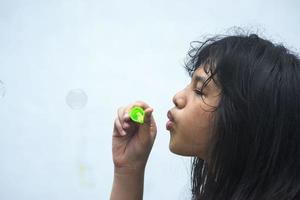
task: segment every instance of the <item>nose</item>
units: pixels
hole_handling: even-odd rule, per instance
[[[184,90],[182,90],[180,91],[174,95],[173,100],[174,105],[178,108],[181,109],[185,107],[186,102],[186,98],[184,94]]]

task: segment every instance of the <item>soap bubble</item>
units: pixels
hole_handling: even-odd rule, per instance
[[[0,98],[3,98],[4,97],[6,93],[6,89],[4,84],[0,79]]]
[[[73,89],[67,94],[66,98],[66,102],[69,106],[70,108],[75,109],[81,109],[87,104],[88,98],[88,97],[85,92],[81,89]]]

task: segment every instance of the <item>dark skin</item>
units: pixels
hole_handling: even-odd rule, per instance
[[[210,123],[213,116],[211,112],[213,107],[217,106],[219,99],[219,95],[220,91],[217,87],[213,81],[209,81],[208,85],[204,88],[203,93],[200,93],[201,86],[203,85],[203,81],[207,80],[208,75],[204,72],[203,68],[198,68],[194,73],[191,82],[184,89],[180,91],[174,96],[173,101],[176,106],[170,110],[172,114],[175,122],[173,127],[170,131],[170,142],[169,149],[174,153],[179,155],[188,156],[197,156],[205,160],[206,151],[209,139],[209,135]]]
[[[147,103],[140,101],[131,104],[118,109],[118,115],[115,120],[112,141],[112,149],[114,166],[114,180],[110,199],[112,200],[143,199],[143,190],[144,172],[147,161],[157,134],[157,129],[155,121],[152,114],[153,110]],[[211,106],[216,106],[219,100],[219,95],[220,91],[216,86],[212,80],[203,91],[203,94],[198,94],[203,83],[199,77],[205,80],[208,76],[203,70],[203,68],[198,68],[195,72],[190,83],[184,89],[180,91],[174,96],[173,101],[175,106],[170,110],[174,119],[174,122],[170,130],[170,140],[169,147],[170,151],[176,154],[186,156],[196,156],[205,159],[206,151],[209,139],[209,123],[213,117],[209,111],[212,109]],[[134,106],[141,106],[145,111],[145,122],[142,126],[131,121],[128,114],[130,110]]]

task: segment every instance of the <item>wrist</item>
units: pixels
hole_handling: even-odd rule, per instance
[[[115,168],[114,173],[114,177],[112,190],[111,195],[111,200],[119,200],[132,199],[139,200],[143,199],[144,176],[144,170],[142,169],[128,168]]]
[[[115,165],[114,170],[114,175],[117,176],[143,176],[145,171],[145,166],[135,166],[117,167]]]

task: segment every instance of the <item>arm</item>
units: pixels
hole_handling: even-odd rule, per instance
[[[114,179],[111,194],[110,200],[141,200],[143,199],[143,195],[144,175],[144,170],[131,171],[125,172],[119,171],[115,169],[114,175]]]
[[[112,142],[112,150],[114,166],[114,177],[110,200],[142,200],[143,198],[144,172],[148,157],[150,153],[156,136],[157,130],[155,121],[152,115],[153,109],[143,102],[137,102],[128,106],[119,108],[118,112],[118,116],[114,122],[114,126]],[[134,106],[141,106],[145,111],[144,123],[140,125],[132,122],[128,114],[129,110]]]

